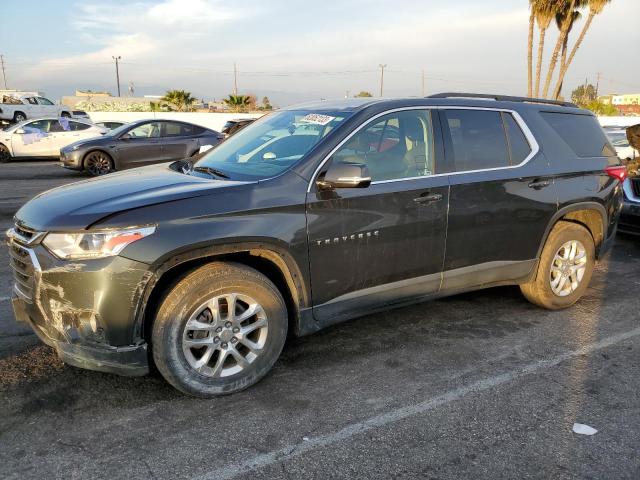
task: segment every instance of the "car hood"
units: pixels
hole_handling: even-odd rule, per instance
[[[16,221],[29,228],[39,231],[59,231],[82,230],[112,214],[141,207],[209,194],[220,188],[227,188],[248,183],[244,182],[211,179],[188,175],[172,170],[167,163],[112,174],[59,187],[40,194],[23,206],[15,215]]]
[[[93,137],[87,139],[83,139],[72,143],[67,145],[61,149],[67,152],[71,151],[75,148],[93,147],[105,145],[112,144],[117,140],[105,134],[107,133],[108,133],[108,129],[104,129],[105,133],[100,133]]]

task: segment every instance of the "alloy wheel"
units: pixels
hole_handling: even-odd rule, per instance
[[[105,154],[101,152],[94,152],[87,157],[85,161],[85,168],[91,175],[96,176],[104,175],[109,173],[112,169],[111,161],[109,157]]]
[[[579,286],[585,273],[588,259],[586,250],[583,244],[577,240],[571,240],[564,243],[557,251],[552,261],[550,272],[550,285],[554,294],[561,297],[567,296],[574,292]]]
[[[182,350],[185,358],[190,366],[202,375],[209,377],[225,377],[242,372],[263,353],[268,334],[268,318],[262,306],[249,296],[243,294],[232,293],[217,296],[199,306],[189,318],[184,328],[182,339]]]

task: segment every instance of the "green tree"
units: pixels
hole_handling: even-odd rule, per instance
[[[232,111],[237,112],[242,112],[246,111],[250,108],[251,102],[251,96],[247,95],[236,95],[230,94],[227,98],[223,99],[223,103],[225,103]]]
[[[571,98],[573,102],[582,107],[586,107],[591,103],[597,100],[597,94],[596,87],[590,83],[585,85],[581,85],[572,91]]]
[[[597,115],[604,116],[614,116],[619,115],[619,113],[615,106],[598,100],[594,100],[585,105],[585,108],[589,109]]]
[[[360,91],[359,93],[354,96],[355,97],[373,97],[373,96],[370,92],[366,91]]]
[[[184,90],[168,90],[165,94],[160,100],[168,104],[176,110],[181,112],[186,111],[193,111],[193,105],[197,99],[191,96],[191,93]]]
[[[264,96],[262,100],[262,104],[261,109],[264,110],[272,110],[273,108],[268,97],[266,96]]]

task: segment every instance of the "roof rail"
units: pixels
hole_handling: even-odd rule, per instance
[[[498,95],[487,94],[469,93],[448,92],[446,93],[440,93],[431,95],[425,98],[470,98],[487,99],[501,101],[547,104],[562,106],[567,107],[579,108],[575,103],[545,99],[514,96]]]

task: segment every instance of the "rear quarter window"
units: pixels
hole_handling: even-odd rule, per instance
[[[611,156],[615,156],[615,151],[612,147],[595,117],[587,115],[553,112],[541,112],[542,117],[569,146],[575,153],[579,157],[590,157]]]

